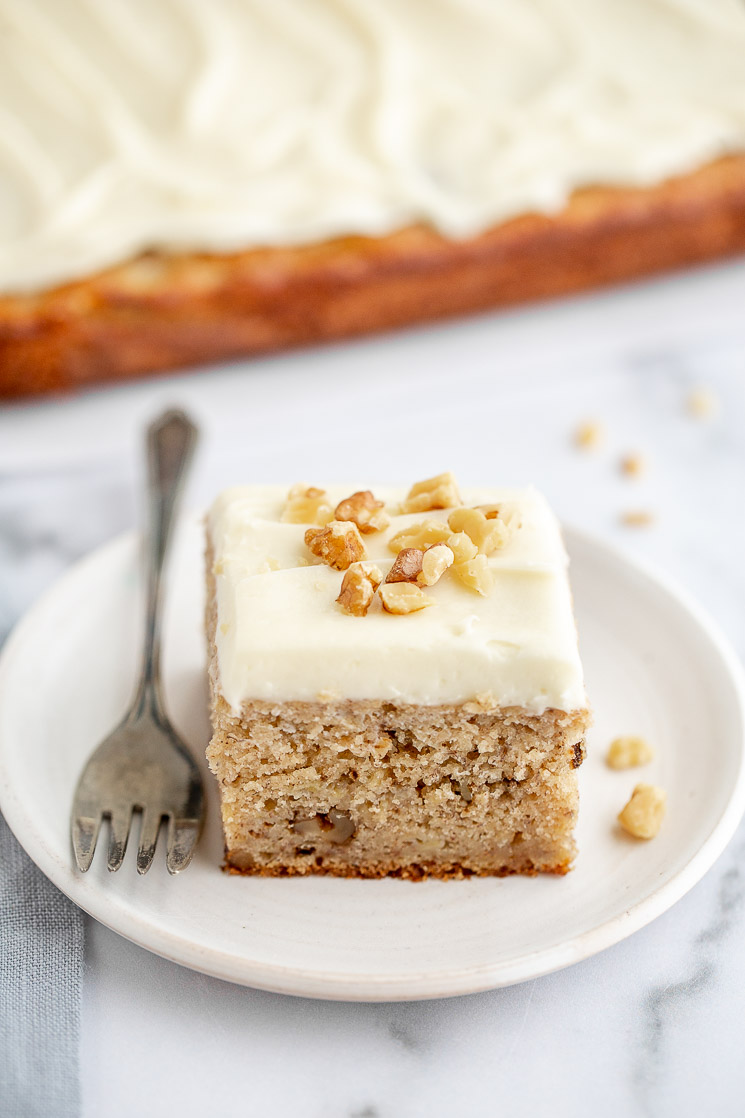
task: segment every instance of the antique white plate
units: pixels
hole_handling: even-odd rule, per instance
[[[74,869],[67,822],[76,778],[91,749],[116,722],[127,704],[138,660],[140,604],[137,539],[131,535],[116,540],[71,569],[23,620],[9,641],[0,662],[0,808],[24,848],[54,883],[92,916],[140,945],[183,965],[235,982],[290,994],[353,1000],[395,1000],[456,995],[523,981],[577,962],[630,935],[674,904],[711,866],[734,832],[745,805],[743,681],[739,663],[698,607],[667,583],[593,538],[568,530],[577,618],[595,720],[581,777],[580,856],[568,877],[428,882],[238,878],[220,872],[222,847],[217,796],[211,780],[206,830],[191,867],[176,879],[166,874],[161,853],[148,876],[138,878],[131,850],[120,872],[109,875],[100,849],[86,876]],[[203,754],[207,733],[200,530],[195,520],[182,525],[171,562],[164,654],[167,698],[173,721],[198,754]],[[624,836],[615,825],[616,814],[639,779],[662,784],[668,792],[668,815],[658,838],[646,844]],[[655,746],[655,761],[643,770],[611,772],[602,759],[609,739],[623,732],[643,734]]]

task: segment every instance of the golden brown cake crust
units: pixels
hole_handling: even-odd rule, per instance
[[[459,862],[445,865],[438,863],[418,863],[411,865],[399,866],[394,863],[381,863],[373,866],[367,865],[361,870],[350,867],[333,866],[324,868],[323,875],[347,878],[372,879],[391,877],[411,881],[423,881],[428,879],[455,880],[477,877],[535,876],[540,873],[565,876],[571,868],[571,860],[567,860],[550,867],[541,867],[540,871],[529,864],[522,868],[501,867],[479,870],[463,867]],[[253,866],[247,869],[242,869],[232,864],[226,854],[225,871],[233,875],[274,877],[307,876],[319,871],[312,868],[302,872],[294,867],[270,868]]]
[[[150,253],[78,282],[35,295],[0,297],[0,396],[19,396],[71,389],[189,365],[344,338],[438,318],[573,292],[745,251],[745,154],[723,158],[683,177],[646,189],[591,188],[577,192],[558,217],[526,215],[502,224],[471,240],[452,241],[425,227],[411,227],[381,238],[351,237],[300,247],[258,249],[230,255]]]

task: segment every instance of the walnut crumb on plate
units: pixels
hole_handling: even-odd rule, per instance
[[[647,764],[653,759],[654,755],[653,751],[645,739],[639,736],[625,735],[615,738],[610,744],[606,758],[607,763],[610,768],[617,770],[622,770]]]
[[[601,423],[595,420],[585,420],[579,424],[574,433],[574,443],[576,447],[582,450],[596,450],[602,445],[605,435],[604,429]]]
[[[644,839],[650,839],[656,836],[660,829],[665,814],[666,794],[662,788],[649,784],[639,783],[634,789],[631,797],[617,817],[622,828],[633,837]]]

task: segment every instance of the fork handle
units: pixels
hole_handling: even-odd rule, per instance
[[[168,410],[148,427],[146,435],[148,519],[144,542],[144,555],[146,579],[146,618],[144,651],[141,675],[130,717],[140,717],[146,710],[157,715],[162,712],[160,673],[162,573],[171,537],[175,514],[197,441],[197,428],[181,410]]]

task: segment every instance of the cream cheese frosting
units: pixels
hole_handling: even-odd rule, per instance
[[[312,556],[303,539],[307,526],[280,522],[287,490],[274,486],[233,487],[218,497],[207,519],[213,553],[217,603],[217,687],[235,713],[248,700],[304,701],[362,699],[433,705],[474,701],[525,707],[537,715],[549,708],[576,710],[587,706],[567,573],[568,562],[557,521],[543,497],[535,489],[466,489],[462,494],[465,505],[496,503],[507,509],[514,528],[506,544],[487,559],[495,580],[490,595],[483,597],[447,576],[428,590],[434,606],[406,616],[388,615],[377,602],[363,618],[349,615],[335,603],[343,575]],[[447,510],[394,516],[387,530],[363,536],[367,554],[385,575],[394,559],[387,540],[406,526],[427,519],[447,519]],[[374,486],[373,491],[392,513],[406,494],[402,490]],[[332,507],[360,487],[330,486],[328,491]]]
[[[79,277],[148,249],[232,251],[263,245],[297,244],[349,233],[379,235],[421,220],[454,237],[465,237],[524,211],[557,212],[575,188],[588,184],[649,184],[725,153],[745,149],[745,0],[178,0],[0,0],[0,291],[29,292]]]

